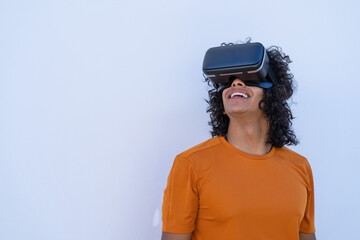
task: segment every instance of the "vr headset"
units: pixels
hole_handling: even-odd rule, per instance
[[[255,86],[263,88],[269,88],[278,82],[278,81],[274,73],[269,64],[269,59],[266,50],[262,44],[257,42],[253,43],[238,44],[209,48],[205,55],[203,63],[203,70],[205,77],[209,78],[213,82],[218,84],[221,89],[231,86],[232,81],[236,78],[242,79],[247,86]]]

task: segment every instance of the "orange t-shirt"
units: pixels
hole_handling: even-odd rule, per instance
[[[162,231],[172,233],[192,233],[192,240],[299,240],[299,232],[310,233],[315,233],[314,218],[314,187],[311,167],[307,159],[286,147],[278,148],[273,147],[270,152],[264,155],[253,155],[240,151],[225,140],[221,135],[207,140],[181,153],[176,156],[167,181],[167,186],[164,192],[162,211],[163,226]]]

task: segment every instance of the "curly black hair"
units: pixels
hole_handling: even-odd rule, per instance
[[[294,75],[290,72],[288,64],[292,62],[289,56],[284,53],[280,47],[276,46],[272,46],[266,49],[269,59],[269,63],[279,82],[270,88],[264,89],[264,95],[259,104],[259,108],[265,112],[269,126],[269,139],[267,142],[279,148],[285,145],[296,145],[299,143],[293,130],[291,129],[293,117],[290,107],[287,101],[292,95],[295,87],[293,79]],[[226,114],[223,114],[224,108],[222,98],[222,93],[223,89],[216,83],[205,77],[205,80],[212,89],[208,91],[209,100],[204,99],[209,105],[206,112],[210,113],[210,121],[207,123],[213,128],[210,132],[213,137],[221,135],[223,137],[227,133],[230,120]],[[222,43],[221,46],[231,45],[235,43]],[[251,43],[251,38],[246,41],[246,43]],[[264,102],[265,104],[264,109],[260,104]]]

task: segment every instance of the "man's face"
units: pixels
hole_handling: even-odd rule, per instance
[[[231,86],[223,90],[222,95],[225,112],[228,116],[235,116],[241,114],[250,114],[254,115],[263,116],[264,112],[259,108],[259,103],[263,97],[264,92],[263,88],[252,86],[246,86],[243,81],[237,78],[232,82]]]

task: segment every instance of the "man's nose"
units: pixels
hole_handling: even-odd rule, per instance
[[[245,86],[245,83],[241,80],[238,78],[237,78],[232,82],[231,86],[233,87],[240,86]]]

